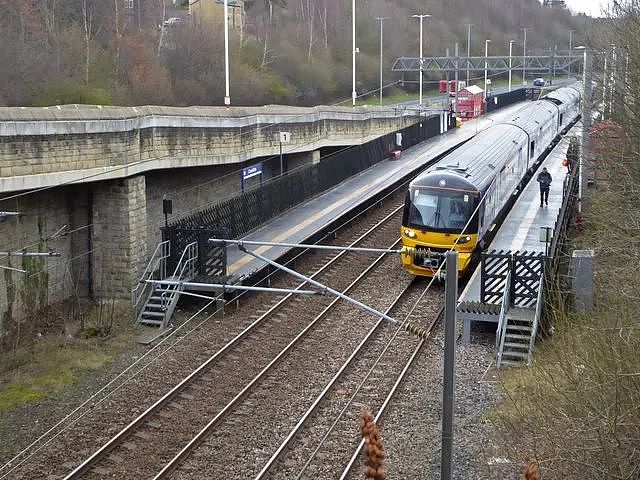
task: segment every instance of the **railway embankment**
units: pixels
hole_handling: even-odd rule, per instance
[[[640,167],[637,156],[629,151],[627,137],[622,128],[611,122],[600,122],[591,130],[587,172],[591,180],[580,217],[576,219],[567,250],[569,255],[573,249],[591,249],[595,250],[594,304],[592,309],[578,314],[571,307],[570,276],[560,277],[553,304],[553,333],[539,345],[532,368],[507,371],[501,379],[506,401],[490,416],[501,436],[499,449],[510,459],[529,459],[531,470],[538,470],[543,478],[558,479],[613,478],[637,478],[640,462],[637,442],[640,432],[640,359],[640,334],[638,319],[640,312],[640,295],[637,287],[640,280]]]

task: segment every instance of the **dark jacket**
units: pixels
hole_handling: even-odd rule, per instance
[[[537,180],[540,184],[540,188],[543,189],[549,189],[550,185],[552,181],[552,178],[549,172],[545,172],[543,171],[537,176]]]

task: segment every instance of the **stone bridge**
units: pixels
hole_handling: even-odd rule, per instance
[[[0,108],[0,212],[20,212],[19,217],[0,215],[0,251],[56,251],[61,257],[23,257],[15,254],[2,257],[0,265],[28,271],[24,274],[5,269],[0,279],[0,313],[6,322],[20,313],[35,311],[49,303],[74,297],[126,297],[143,269],[151,248],[160,240],[159,227],[163,225],[162,198],[168,196],[173,199],[174,214],[181,214],[236,193],[240,190],[239,169],[262,160],[265,180],[278,174],[280,147],[288,169],[318,160],[321,153],[342,146],[361,144],[421,121],[418,111],[403,107],[324,107],[305,108],[274,106],[244,108],[240,107],[107,107],[74,105],[42,108]],[[281,131],[290,132],[291,143],[281,145],[278,138]]]

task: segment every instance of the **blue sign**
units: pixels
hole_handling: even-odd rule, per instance
[[[243,169],[242,172],[242,176],[243,180],[245,180],[255,176],[263,174],[262,173],[262,163],[260,163]]]

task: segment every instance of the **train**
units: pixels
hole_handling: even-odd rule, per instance
[[[434,276],[443,262],[443,253],[453,248],[458,252],[458,274],[463,276],[480,251],[489,243],[498,223],[506,213],[512,196],[517,193],[537,166],[543,153],[551,149],[561,133],[571,125],[580,114],[583,87],[579,84],[560,88],[516,111],[513,116],[484,130],[419,174],[410,182],[404,205],[401,230],[402,247],[401,260],[407,272],[416,276]]]

